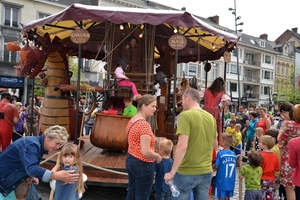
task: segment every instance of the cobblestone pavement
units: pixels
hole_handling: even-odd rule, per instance
[[[127,192],[126,188],[114,188],[95,186],[88,186],[88,187],[81,200],[124,200],[126,196]],[[41,182],[37,187],[38,192],[42,198],[42,200],[47,200],[49,199],[50,189],[49,184],[43,183]],[[239,168],[237,168],[236,173],[236,182],[235,186],[234,195],[231,199],[232,200],[239,200],[239,179],[238,181]],[[244,185],[244,181],[242,181],[243,187],[243,196],[245,191]],[[214,200],[218,199],[216,197],[212,197],[213,200]],[[150,199],[153,200],[153,198]]]

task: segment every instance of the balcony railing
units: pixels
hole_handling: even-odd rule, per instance
[[[258,99],[259,97],[259,93],[245,93],[244,92],[243,97],[246,97],[248,99]]]
[[[251,82],[255,83],[259,83],[260,82],[260,78],[255,78],[243,77],[243,81]]]

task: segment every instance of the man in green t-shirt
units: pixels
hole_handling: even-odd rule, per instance
[[[193,189],[194,193],[195,199],[208,199],[208,190],[211,182],[212,172],[212,157],[213,149],[217,149],[218,145],[217,138],[217,127],[215,119],[211,114],[201,109],[199,105],[200,101],[200,96],[199,91],[191,88],[185,91],[182,97],[182,105],[184,110],[180,116],[177,129],[178,141],[175,152],[175,157],[171,171],[165,175],[165,181],[167,182],[174,178],[174,183],[178,188],[180,192],[178,199],[188,199],[190,193]]]

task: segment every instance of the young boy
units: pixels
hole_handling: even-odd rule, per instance
[[[137,109],[132,103],[132,99],[128,97],[125,97],[123,101],[125,106],[123,113],[123,116],[133,116],[137,114]]]
[[[277,129],[268,129],[270,130],[266,131],[266,135],[269,135],[275,139],[275,144],[273,148],[270,150],[277,155],[279,166],[280,168],[281,162],[281,156],[280,149],[278,145],[277,139],[279,132],[279,130]],[[279,184],[279,174],[281,173],[277,172],[275,174],[276,179],[275,184],[275,194],[276,194],[275,198],[278,199],[279,197],[279,192],[280,194],[279,189],[280,185]]]
[[[242,144],[242,137],[241,130],[240,132],[242,125],[241,127],[241,123],[240,125],[239,123],[235,125],[234,128],[235,129],[234,140],[233,146],[235,147],[234,151],[236,155],[240,155],[241,154]]]
[[[236,120],[230,120],[229,125],[226,129],[225,132],[228,133],[229,133],[234,136],[236,131],[235,130]],[[232,145],[234,144],[231,144],[230,146],[230,150],[234,151],[234,149]]]
[[[260,166],[262,162],[263,158],[261,154],[257,151],[256,151],[250,150],[247,155],[249,163],[243,166],[241,170],[241,173],[239,177],[241,182],[244,177],[245,177],[245,186],[246,190],[245,193],[244,200],[253,199],[261,200],[262,199],[261,180],[262,173],[262,169]]]
[[[171,170],[173,162],[173,161],[170,157],[172,150],[173,146],[173,142],[171,140],[167,139],[162,139],[164,140],[159,141],[159,147],[158,151],[162,158],[162,160],[158,165],[155,161],[155,168],[154,168],[156,172],[155,179],[154,188],[155,192],[154,194],[155,200],[167,200],[171,199],[171,192],[169,186],[165,183],[164,179],[164,175]]]
[[[235,185],[236,169],[236,157],[235,153],[230,150],[230,146],[232,145],[233,141],[233,135],[228,133],[222,133],[222,138],[221,136],[220,144],[223,148],[223,150],[219,151],[217,154],[216,162],[215,163],[215,167],[213,167],[217,169],[215,184],[216,184],[215,189],[215,196],[219,199],[227,199],[233,196],[234,189]]]
[[[275,139],[269,135],[265,135],[260,137],[259,146],[261,150],[261,154],[263,158],[263,161],[261,166],[263,170],[263,173],[261,179],[261,187],[263,195],[263,200],[271,200],[275,198],[275,179],[276,181],[275,173],[279,171],[279,167],[278,158],[276,154],[271,151],[275,144]]]

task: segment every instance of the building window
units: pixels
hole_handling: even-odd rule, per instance
[[[289,76],[289,67],[286,67],[286,76]]]
[[[273,72],[262,70],[262,79],[271,80],[273,80]]]
[[[269,95],[269,93],[270,87],[266,86],[261,86],[261,94],[265,95]]]
[[[5,62],[17,63],[17,52],[11,52],[6,49],[6,46],[8,42],[12,42],[17,40],[14,38],[8,38],[4,37],[4,49],[3,53],[2,58],[1,60]]]
[[[277,65],[276,68],[276,74],[279,74],[280,70],[280,65]]]
[[[237,49],[235,49],[232,51],[232,55],[236,57],[237,57],[237,52],[238,54]]]
[[[285,66],[283,65],[282,64],[281,71],[281,75],[284,75],[285,70]]]
[[[230,83],[229,91],[233,92],[237,92],[237,83],[231,82]]]
[[[201,63],[197,63],[198,67],[197,65],[198,69],[198,76],[196,77],[201,78],[203,73],[202,70],[204,68]]]
[[[215,64],[217,63],[213,64],[212,73],[212,80],[215,80],[218,76],[218,65],[220,64]]]
[[[188,75],[189,76],[193,77],[197,75],[197,69],[195,65],[193,65],[189,64],[189,68]]]
[[[264,55],[264,63],[271,64],[272,64],[271,59],[272,61],[271,56],[268,55]]]
[[[185,76],[193,77],[196,76],[197,78],[197,68],[198,64],[197,63],[189,62],[191,63],[183,64],[183,69]]]
[[[42,13],[43,12],[38,12],[38,19],[40,19],[50,16],[50,14]]]
[[[237,65],[233,64],[230,64],[228,68],[227,69],[227,73],[233,74],[237,74]]]
[[[7,5],[5,5],[4,8],[4,24],[5,26],[16,27],[18,28],[19,26],[19,8],[12,7]]]

